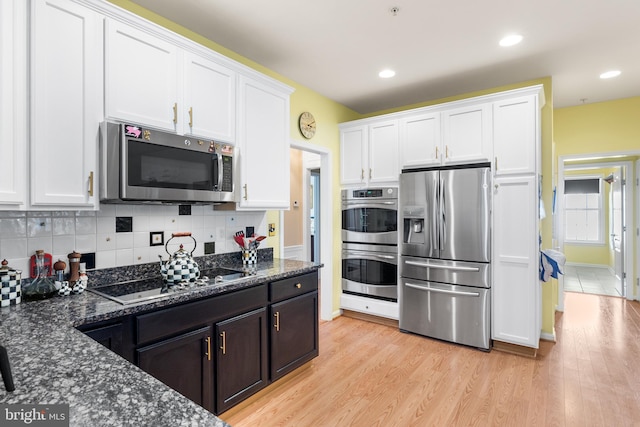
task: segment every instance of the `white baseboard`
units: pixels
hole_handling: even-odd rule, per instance
[[[566,266],[585,267],[602,268],[606,269],[610,269],[611,268],[609,265],[597,264],[582,263],[570,262],[566,262],[565,264]]]
[[[302,262],[304,253],[304,249],[303,245],[292,245],[294,246],[290,246],[284,247],[283,255],[284,259],[301,260]]]
[[[556,342],[556,338],[555,329],[552,334],[541,332],[541,334],[540,338],[543,340],[552,342]]]

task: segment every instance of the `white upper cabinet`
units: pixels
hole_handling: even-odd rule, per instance
[[[64,0],[34,0],[32,4],[31,27],[31,97],[30,101],[31,123],[31,179],[31,206],[36,209],[49,209],[56,206],[83,208],[97,208],[97,184],[94,180],[97,176],[97,152],[99,124],[103,116],[102,104],[103,84],[102,17],[95,12],[76,3]]]
[[[384,120],[372,122],[368,124],[343,127],[341,129],[341,184],[346,185],[391,184],[399,182],[398,169],[399,161],[398,155],[399,141],[399,128],[397,120]]]
[[[269,84],[265,81],[260,81],[241,75],[239,79],[239,119],[238,140],[240,172],[236,176],[236,191],[238,203],[238,209],[253,210],[280,209],[289,209],[290,202],[289,161],[289,100],[291,89],[282,85]]]
[[[442,164],[457,164],[490,161],[492,156],[491,113],[491,103],[484,103],[442,111],[443,133],[442,160]]]
[[[495,175],[530,173],[535,173],[539,149],[537,144],[538,130],[538,98],[535,94],[493,102],[494,141],[493,139],[495,163],[494,167]]]
[[[373,184],[395,182],[399,181],[398,169],[399,159],[398,151],[399,135],[398,123],[397,120],[389,120],[373,123],[369,127],[369,143],[368,156],[369,168],[368,183]]]
[[[229,69],[210,60],[185,51],[184,58],[184,108],[179,109],[183,112],[184,133],[204,137],[209,137],[215,140],[230,142],[235,141],[236,86],[236,73]]]
[[[365,166],[368,170],[368,165],[366,160],[368,153],[368,126],[365,125],[346,128],[341,130],[341,150],[340,154],[341,172],[341,183],[344,185],[357,184],[361,184],[365,182]]]
[[[136,123],[169,131],[231,143],[235,143],[236,121],[236,72],[204,56],[193,53],[154,35],[114,20],[107,20],[106,27],[105,57],[106,63],[106,114],[108,118]]]
[[[178,47],[153,35],[112,19],[107,19],[105,31],[105,96],[106,116],[112,119],[131,122],[170,131],[179,131],[178,123],[181,109],[185,107],[179,104],[178,93],[179,71]]]
[[[2,167],[0,167],[0,209],[6,209],[17,210],[25,208],[27,191],[25,175],[26,171],[27,133],[27,106],[26,102],[27,92],[27,36],[24,30],[27,26],[27,14],[26,3],[22,0],[2,0],[0,4],[0,151],[2,158]]]
[[[437,112],[433,113],[420,113],[405,117],[400,119],[400,145],[402,156],[401,168],[407,168],[423,167],[440,165],[443,156],[441,146],[441,135],[440,126],[441,120],[440,113]]]

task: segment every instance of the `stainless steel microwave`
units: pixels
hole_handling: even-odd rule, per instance
[[[110,203],[176,203],[201,204],[234,201],[234,173],[235,169],[234,146],[209,140],[185,136],[149,129],[139,125],[108,122],[103,122],[101,126],[100,151],[100,201]]]

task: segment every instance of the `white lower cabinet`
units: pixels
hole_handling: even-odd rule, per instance
[[[102,17],[95,12],[76,3],[63,0],[34,0],[31,6],[31,97],[30,101],[31,127],[30,143],[31,151],[30,177],[31,205],[34,209],[50,209],[54,207],[97,208],[97,153],[99,124],[103,116]]]
[[[25,179],[27,144],[27,106],[26,102],[27,92],[27,36],[24,30],[27,26],[27,4],[22,0],[2,0],[0,4],[0,151],[2,158],[2,165],[0,169],[0,209],[20,210],[25,209],[27,197],[27,180]]]
[[[399,306],[397,302],[384,301],[355,295],[346,294],[342,294],[340,299],[341,309],[348,310],[391,319],[395,320],[399,320]]]
[[[539,263],[537,238],[539,234],[538,217],[538,190],[537,177],[533,175],[528,176],[498,177],[494,179],[493,210],[493,238],[492,279],[492,339],[522,346],[538,348],[541,331],[541,291],[538,276],[538,267]]]
[[[236,176],[236,189],[238,209],[253,210],[278,209],[289,209],[290,201],[289,194],[290,190],[289,175],[290,170],[289,159],[289,98],[292,90],[284,85],[277,87],[266,82],[260,81],[244,76],[239,76],[239,117],[238,124],[239,172]]]

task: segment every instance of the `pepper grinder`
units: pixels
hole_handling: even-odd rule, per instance
[[[54,263],[53,267],[55,272],[55,280],[59,282],[63,282],[64,280],[64,275],[66,267],[66,263],[63,261],[59,259],[58,261]]]
[[[68,255],[70,271],[69,283],[72,288],[79,279],[79,270],[80,260],[81,254],[75,251]]]

